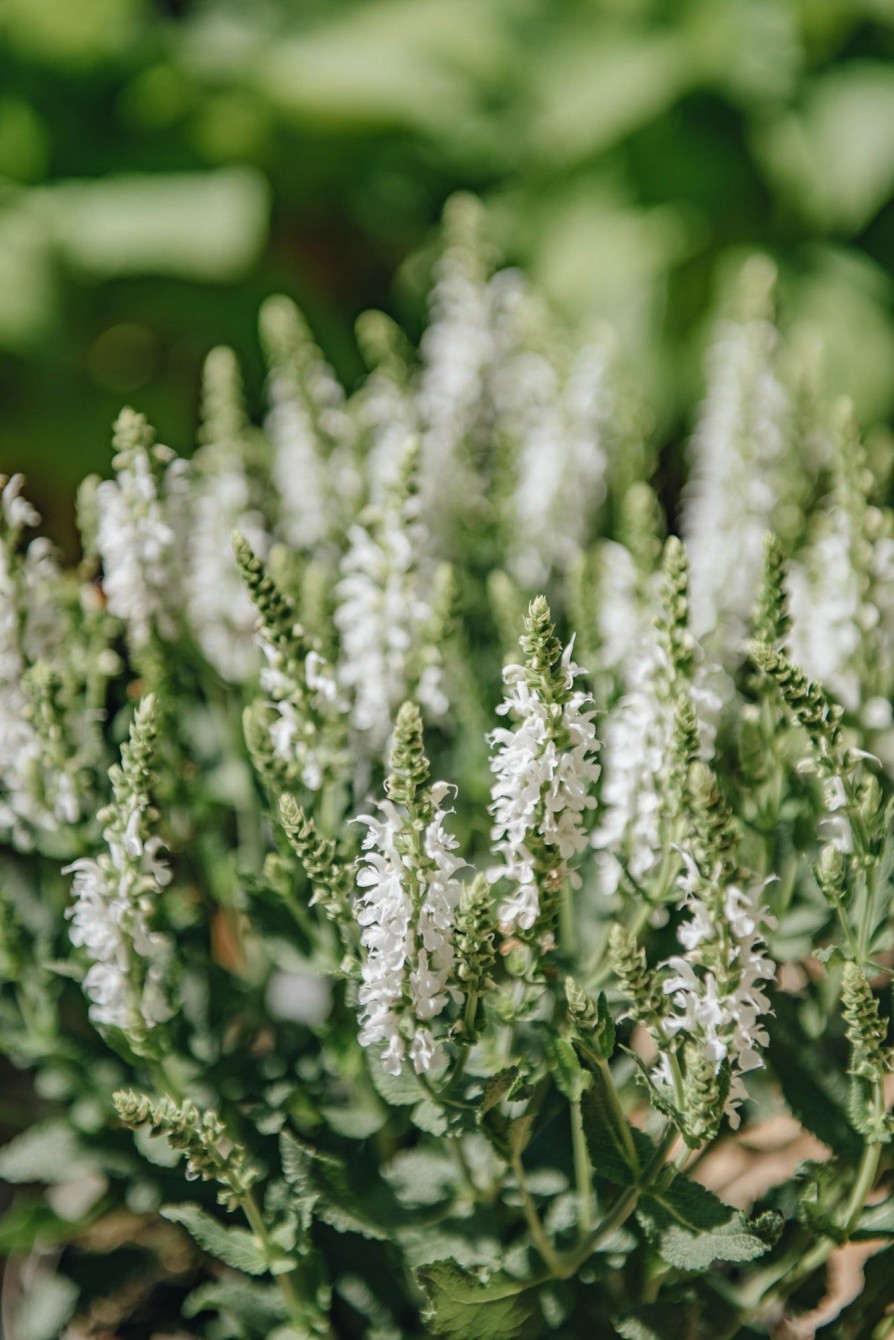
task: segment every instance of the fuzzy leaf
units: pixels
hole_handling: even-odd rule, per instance
[[[566,1038],[554,1033],[543,1033],[541,1040],[552,1075],[559,1091],[571,1102],[579,1102],[585,1086],[585,1075],[573,1046]]]
[[[180,1205],[169,1205],[162,1208],[161,1213],[164,1218],[185,1228],[204,1251],[224,1264],[250,1275],[260,1275],[266,1273],[268,1266],[264,1253],[254,1236],[247,1229],[226,1227],[197,1205],[187,1203]]]
[[[870,1143],[890,1143],[894,1134],[888,1112],[878,1110],[876,1102],[876,1084],[856,1074],[851,1080],[848,1110],[852,1123]]]
[[[377,1224],[373,1218],[361,1213],[362,1200],[349,1185],[345,1166],[340,1160],[304,1144],[287,1132],[283,1132],[280,1137],[281,1162],[285,1179],[298,1194],[302,1204],[302,1218],[306,1228],[310,1213],[339,1232],[354,1232],[370,1240],[384,1240],[389,1236],[388,1231]]]
[[[633,1166],[627,1142],[615,1116],[606,1103],[601,1080],[597,1077],[596,1082],[582,1097],[583,1124],[588,1148],[596,1175],[620,1186],[634,1185],[639,1170]],[[640,1167],[648,1163],[654,1151],[653,1142],[643,1133],[625,1124]]]
[[[384,1071],[379,1057],[374,1053],[367,1053],[370,1074],[374,1087],[384,1101],[392,1106],[416,1105],[426,1097],[426,1093],[415,1074],[405,1066],[399,1075],[393,1076]]]
[[[850,1236],[854,1239],[875,1239],[885,1237],[894,1237],[894,1196],[889,1195],[883,1202],[865,1209],[860,1218],[856,1231]]]
[[[745,1262],[765,1254],[777,1236],[782,1222],[775,1214],[766,1215],[755,1221],[750,1221],[738,1210],[726,1205],[704,1187],[679,1175],[666,1190],[650,1192],[642,1197],[637,1209],[637,1219],[667,1264],[684,1271],[704,1271],[715,1261]]]
[[[412,1121],[420,1130],[437,1137],[443,1136],[447,1132],[449,1124],[447,1115],[442,1107],[428,1097],[414,1107],[411,1116]]]
[[[63,1274],[54,1274],[45,1269],[40,1269],[32,1280],[19,1305],[15,1318],[14,1333],[18,1340],[54,1340],[62,1334],[78,1300],[79,1292],[77,1284]]]
[[[205,1283],[188,1295],[182,1306],[184,1317],[194,1317],[204,1310],[213,1309],[229,1313],[241,1325],[254,1331],[263,1329],[265,1335],[275,1325],[287,1319],[287,1313],[281,1292],[277,1285],[264,1284],[238,1276],[226,1276],[221,1279]]]
[[[364,1140],[380,1129],[387,1119],[387,1114],[379,1107],[358,1105],[350,1107],[323,1106],[320,1111],[327,1124],[335,1133],[354,1140]]]
[[[510,1066],[498,1072],[487,1081],[479,1106],[479,1113],[482,1117],[504,1100],[514,1095],[524,1081],[522,1074],[517,1066]]]
[[[493,1276],[485,1285],[450,1259],[422,1267],[417,1272],[417,1279],[430,1301],[425,1316],[433,1335],[466,1340],[472,1335],[478,1340],[537,1340],[543,1333],[543,1318],[535,1294],[529,1289],[520,1291],[518,1281],[499,1275]]]
[[[802,1125],[830,1148],[844,1161],[854,1162],[860,1157],[862,1142],[847,1116],[848,1085],[843,1076],[830,1066],[828,1054],[810,1041],[798,1023],[797,1002],[778,991],[774,1000],[775,1019],[768,1047],[769,1060],[789,1108]]]
[[[456,1179],[456,1167],[453,1160],[436,1148],[418,1147],[397,1153],[384,1170],[384,1175],[401,1202],[408,1207],[430,1206],[451,1200]]]
[[[97,1166],[98,1159],[82,1146],[69,1123],[60,1120],[46,1122],[23,1132],[8,1143],[0,1152],[0,1178],[12,1184],[36,1181],[47,1183],[70,1179],[86,1168]]]

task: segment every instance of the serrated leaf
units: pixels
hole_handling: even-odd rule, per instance
[[[551,1073],[558,1089],[571,1102],[579,1102],[585,1086],[585,1077],[578,1057],[570,1041],[558,1034],[545,1032],[540,1038]]]
[[[876,1099],[876,1083],[867,1079],[859,1074],[851,1077],[850,1093],[848,1111],[852,1124],[869,1142],[885,1144],[890,1143],[894,1135],[889,1114],[885,1108],[879,1109]]]
[[[693,1313],[691,1307],[677,1304],[671,1308],[662,1303],[653,1303],[638,1308],[612,1320],[614,1329],[623,1340],[691,1340],[693,1333]]]
[[[287,1319],[288,1315],[280,1288],[276,1285],[264,1284],[238,1276],[226,1276],[220,1279],[205,1283],[188,1295],[181,1307],[184,1317],[194,1317],[204,1310],[211,1309],[227,1312],[242,1325],[266,1334],[277,1324]]]
[[[594,1085],[582,1096],[582,1111],[585,1136],[595,1174],[617,1185],[625,1186],[634,1185],[639,1169],[632,1164],[630,1153],[632,1147],[640,1168],[646,1166],[654,1151],[654,1145],[647,1135],[624,1123],[629,1137],[629,1145],[619,1121],[606,1102],[601,1078],[597,1076]]]
[[[437,1149],[420,1147],[398,1152],[384,1170],[384,1175],[401,1202],[408,1207],[431,1206],[451,1199],[456,1181],[456,1166],[452,1159]]]
[[[778,1215],[762,1216],[760,1220],[750,1221],[739,1211],[725,1204],[704,1187],[679,1175],[665,1191],[653,1190],[641,1197],[637,1209],[637,1218],[664,1261],[677,1269],[696,1272],[706,1270],[714,1261],[743,1262],[752,1260],[764,1254],[778,1235],[782,1222]]]
[[[18,1340],[54,1340],[61,1335],[74,1310],[79,1294],[78,1285],[66,1276],[41,1269],[31,1281],[21,1300],[15,1316],[14,1333]]]
[[[368,1053],[367,1057],[371,1079],[376,1090],[386,1103],[392,1106],[405,1106],[417,1104],[427,1096],[425,1090],[414,1073],[405,1065],[398,1076],[389,1075],[383,1068],[380,1058],[374,1053]]]
[[[60,1120],[46,1122],[27,1130],[10,1141],[0,1152],[0,1178],[10,1183],[39,1182],[49,1183],[60,1180],[68,1180],[87,1168],[96,1167],[99,1160],[82,1146],[69,1123]]]
[[[411,1116],[413,1123],[421,1130],[436,1137],[442,1136],[447,1132],[449,1125],[447,1114],[441,1106],[429,1098],[425,1098],[414,1107]]]
[[[451,1260],[443,1260],[420,1268],[415,1274],[430,1303],[424,1314],[433,1335],[466,1340],[473,1336],[478,1340],[537,1340],[543,1333],[543,1317],[534,1290],[506,1276],[494,1275],[484,1284]]]
[[[844,1161],[855,1162],[860,1158],[863,1143],[847,1116],[848,1087],[845,1079],[829,1063],[829,1055],[811,1042],[798,1022],[798,1003],[779,991],[774,999],[775,1019],[767,1050],[770,1064],[790,1110],[803,1126],[829,1147]]]
[[[356,1106],[348,1108],[323,1106],[320,1110],[324,1119],[331,1130],[347,1139],[362,1140],[367,1139],[382,1127],[387,1119],[387,1114],[379,1108],[370,1106]]]
[[[869,1239],[885,1237],[894,1237],[894,1195],[889,1194],[884,1202],[864,1209],[861,1215],[857,1228],[851,1237],[855,1239]]]
[[[388,1232],[371,1217],[364,1214],[359,1207],[362,1202],[349,1185],[345,1166],[339,1159],[314,1149],[298,1140],[285,1130],[280,1137],[280,1153],[284,1178],[300,1197],[303,1225],[307,1229],[310,1213],[339,1232],[354,1232],[368,1239],[381,1240],[388,1237]]]
[[[267,1260],[262,1249],[253,1235],[247,1229],[226,1227],[196,1204],[187,1203],[180,1205],[170,1205],[162,1208],[161,1213],[164,1218],[185,1228],[204,1251],[224,1264],[250,1275],[264,1274],[268,1268]]]
[[[482,1117],[514,1092],[522,1080],[521,1072],[517,1066],[510,1066],[500,1071],[489,1079],[485,1085],[483,1094],[479,1104],[479,1112]]]

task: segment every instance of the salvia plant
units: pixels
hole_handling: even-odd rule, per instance
[[[210,1337],[615,1337],[888,1336],[894,1247],[889,1021],[894,873],[894,514],[886,504],[889,439],[863,436],[847,406],[825,404],[777,333],[770,263],[747,264],[712,346],[678,511],[652,488],[658,463],[609,336],[573,353],[517,273],[493,271],[476,202],[458,197],[449,207],[427,331],[416,353],[384,314],[367,314],[357,330],[370,375],[347,395],[290,302],[273,298],[261,312],[270,412],[260,428],[247,413],[235,356],[219,348],[206,361],[199,448],[189,461],[161,444],[138,412],[120,414],[111,478],[85,481],[78,501],[83,553],[74,571],[60,564],[15,476],[2,487],[0,1037],[10,1061],[3,1120],[25,1127],[0,1152],[0,1174],[17,1187],[2,1220],[4,1333],[15,1338],[193,1335]],[[841,1290],[837,1266],[850,1252],[864,1273],[862,1286]]]

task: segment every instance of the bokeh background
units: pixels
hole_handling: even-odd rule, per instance
[[[351,327],[361,309],[382,306],[418,334],[442,202],[457,188],[477,190],[489,206],[494,244],[506,259],[524,265],[564,319],[583,330],[607,317],[618,330],[624,357],[648,400],[659,440],[679,442],[696,394],[706,328],[728,277],[748,252],[763,249],[779,264],[781,320],[793,340],[822,340],[825,377],[833,390],[848,388],[867,422],[888,419],[894,407],[894,0],[414,0],[1,0],[0,16],[0,470],[23,470],[52,531],[66,541],[76,481],[88,470],[109,471],[111,420],[124,401],[144,409],[170,444],[188,452],[194,435],[199,364],[214,343],[231,343],[244,361],[250,394],[259,405],[261,373],[255,330],[258,305],[272,291],[286,291],[302,304],[325,350],[349,385],[360,373]]]

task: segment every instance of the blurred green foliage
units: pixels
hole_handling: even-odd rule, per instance
[[[478,191],[490,205],[495,243],[526,268],[564,318],[584,328],[607,317],[619,331],[626,357],[649,388],[660,438],[678,433],[718,286],[748,250],[766,249],[781,267],[784,326],[823,345],[829,387],[849,387],[866,419],[885,418],[894,409],[894,202],[894,0],[387,0],[0,0],[0,468],[23,469],[54,530],[64,533],[75,481],[88,469],[108,469],[110,420],[123,400],[134,400],[179,447],[191,438],[200,359],[217,342],[234,344],[258,390],[254,321],[261,298],[279,288],[297,297],[343,376],[357,371],[350,326],[364,306],[384,306],[416,330],[432,234],[444,200],[457,186]]]

